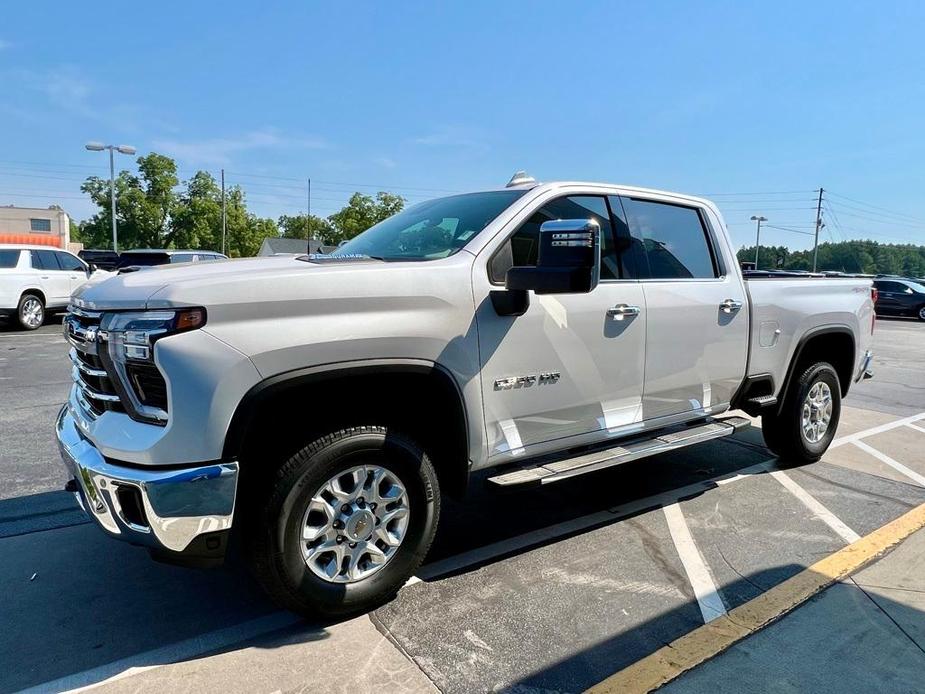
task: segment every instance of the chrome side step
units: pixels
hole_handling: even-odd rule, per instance
[[[701,425],[670,430],[648,439],[644,439],[562,460],[549,461],[499,474],[488,478],[490,485],[505,488],[534,484],[545,484],[699,443],[731,435],[741,429],[748,428],[751,423],[747,418],[734,416],[711,420]]]

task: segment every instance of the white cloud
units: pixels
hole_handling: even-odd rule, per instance
[[[391,158],[382,156],[384,157],[378,157],[373,160],[373,163],[381,167],[385,168],[392,169],[397,167],[397,162]]]
[[[279,148],[294,149],[326,149],[329,145],[323,140],[318,138],[287,136],[272,128],[265,128],[245,133],[236,137],[213,138],[196,141],[183,141],[171,139],[154,140],[151,148],[189,163],[216,164],[228,164],[234,154],[250,150]]]
[[[429,133],[412,139],[413,144],[431,147],[455,147],[481,149],[488,149],[482,133],[472,128],[455,125],[449,125],[437,128]]]

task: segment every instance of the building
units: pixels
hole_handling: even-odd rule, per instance
[[[48,208],[27,208],[10,206],[0,206],[0,243],[44,245],[67,249],[70,242],[70,217],[64,210],[55,205]]]
[[[314,239],[307,241],[302,239],[298,239],[277,237],[270,237],[264,239],[257,255],[260,256],[271,256],[277,254],[285,254],[326,253],[337,248],[334,246],[323,246],[320,240]]]

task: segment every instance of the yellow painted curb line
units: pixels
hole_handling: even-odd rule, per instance
[[[588,689],[589,694],[620,694],[650,692],[669,682],[688,670],[714,657],[744,638],[770,624],[834,583],[859,570],[916,531],[925,527],[925,503],[833,554],[817,562],[796,575],[716,619],[679,638]]]

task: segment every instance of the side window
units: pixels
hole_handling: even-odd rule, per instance
[[[646,251],[650,277],[656,279],[699,278],[713,278],[717,276],[716,266],[700,211],[695,208],[629,198],[622,198],[629,226],[635,236],[641,239]]]
[[[614,246],[613,231],[610,220],[610,214],[605,198],[598,196],[569,196],[555,199],[547,203],[530,217],[511,237],[506,243],[493,257],[489,267],[490,277],[493,282],[503,283],[508,269],[515,266],[536,266],[540,227],[545,221],[565,219],[595,219],[601,226],[602,257],[601,280],[616,279],[622,275]]]
[[[15,249],[2,249],[0,252],[0,269],[8,269],[17,267],[20,257],[20,251]]]
[[[55,251],[47,250],[32,250],[33,267],[44,270],[60,270],[61,268],[57,261]]]
[[[80,260],[70,254],[62,252],[55,252],[55,255],[62,270],[85,272],[86,268]]]
[[[906,286],[897,282],[888,281],[882,282],[875,283],[880,291],[895,293],[899,293],[905,290]]]
[[[182,253],[180,254],[174,254],[170,256],[170,264],[179,263],[191,262],[195,260],[194,254],[188,253]]]

